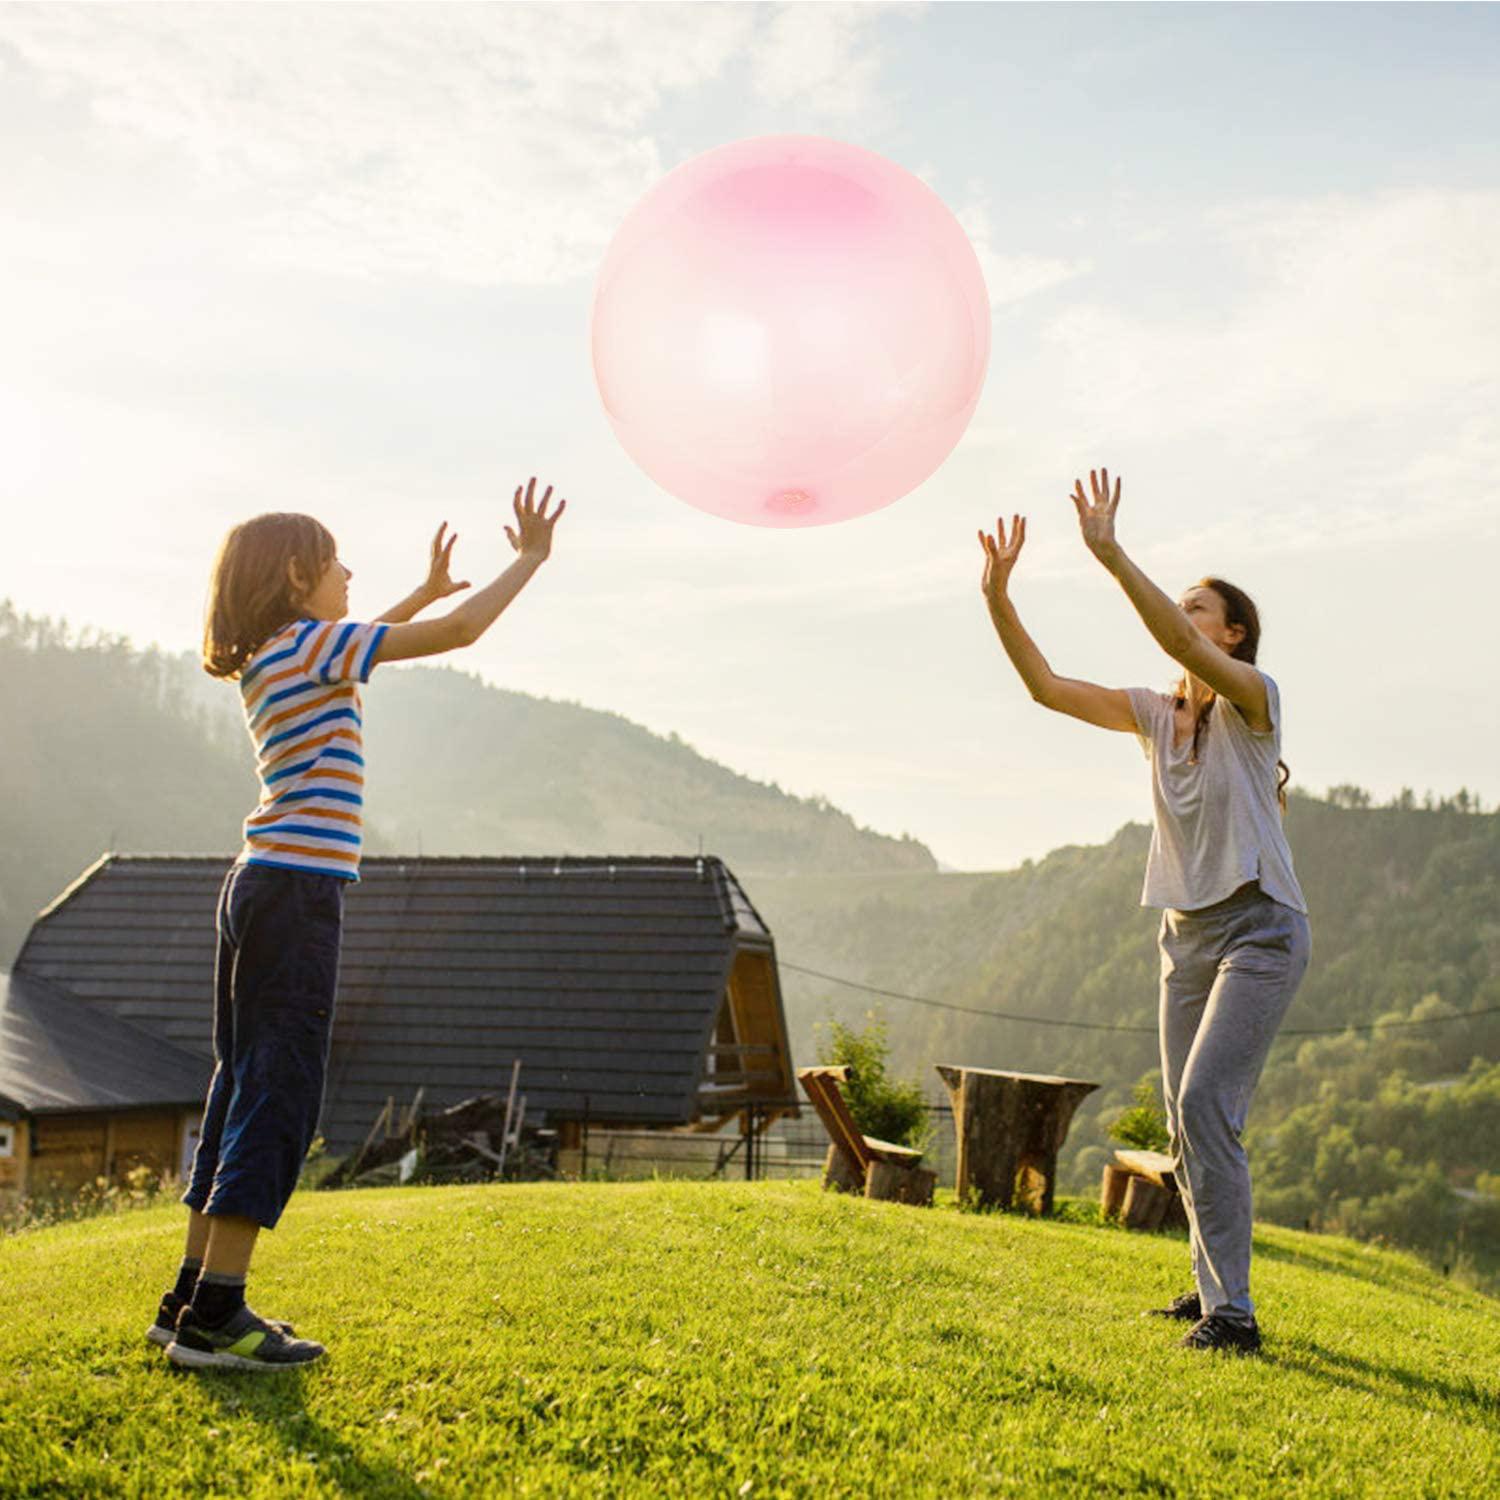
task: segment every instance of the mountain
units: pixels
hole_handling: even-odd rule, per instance
[[[936,871],[936,861],[924,844],[867,830],[824,799],[797,797],[718,765],[673,736],[661,736],[616,715],[490,687],[474,676],[443,667],[383,669],[365,694],[371,805],[366,844],[371,853],[684,854],[708,849],[742,872],[830,871],[847,868]],[[233,854],[256,793],[252,759],[233,688],[206,678],[191,656],[134,649],[124,638],[83,634],[0,607],[0,965],[9,960],[38,909],[105,851]]]

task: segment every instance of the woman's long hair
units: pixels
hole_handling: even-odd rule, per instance
[[[226,536],[213,563],[204,629],[202,664],[208,675],[233,679],[256,652],[276,632],[298,617],[302,601],[294,592],[288,566],[295,559],[301,575],[314,587],[337,552],[333,536],[313,517],[295,513],[267,513],[235,526]]]
[[[1258,609],[1249,595],[1231,583],[1215,577],[1204,577],[1195,587],[1212,589],[1223,601],[1227,625],[1242,627],[1243,636],[1229,653],[1233,658],[1253,664],[1256,660],[1261,630]],[[1211,691],[1195,717],[1190,761],[1196,763],[1202,734],[1217,695]],[[1278,760],[1279,777],[1277,787],[1278,802],[1284,814],[1287,806],[1286,788],[1290,779],[1290,770],[1284,760]],[[1188,686],[1185,674],[1174,688],[1177,706],[1183,706],[1188,700]]]

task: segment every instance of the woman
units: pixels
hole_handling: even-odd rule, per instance
[[[1155,817],[1141,904],[1162,908],[1160,1030],[1164,1099],[1178,1181],[1188,1213],[1196,1291],[1179,1297],[1159,1315],[1194,1322],[1186,1347],[1254,1352],[1261,1344],[1249,1290],[1252,1219],[1250,1177],[1241,1137],[1251,1096],[1280,1023],[1305,972],[1311,944],[1306,908],[1281,824],[1288,771],[1280,759],[1281,716],[1277,685],[1255,666],[1260,630],[1255,606],[1242,590],[1208,577],[1173,602],[1128,558],[1114,534],[1121,485],[1104,471],[1090,473],[1092,499],[1078,480],[1073,495],[1084,542],[1121,586],[1155,640],[1183,669],[1174,693],[1112,689],[1055,675],[1024,629],[1008,595],[1008,581],[1025,539],[1024,517],[979,538],[986,556],[982,587],[996,632],[1035,701],[1089,723],[1138,736],[1151,762]]]

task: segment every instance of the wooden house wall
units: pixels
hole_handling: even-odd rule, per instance
[[[30,1120],[20,1116],[0,1117],[0,1123],[9,1129],[11,1136],[11,1156],[0,1158],[0,1210],[12,1204],[25,1193],[28,1176],[30,1133]]]
[[[24,1186],[28,1195],[42,1196],[75,1191],[103,1177],[120,1184],[135,1166],[146,1165],[163,1174],[177,1172],[182,1111],[174,1109],[127,1112],[113,1115],[100,1113],[40,1116],[32,1121],[33,1149]]]

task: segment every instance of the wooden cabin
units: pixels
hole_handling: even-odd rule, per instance
[[[717,858],[432,858],[367,858],[347,894],[339,992],[321,1131],[333,1156],[358,1148],[387,1098],[407,1106],[421,1088],[427,1109],[506,1088],[516,1058],[529,1119],[557,1128],[565,1146],[586,1125],[621,1128],[761,1129],[780,1114],[796,1113],[797,1095],[772,936],[731,871]],[[193,1058],[206,1084],[210,1059],[216,899],[229,862],[214,858],[108,855],[41,913],[16,958],[13,979],[165,1044],[164,1056]],[[16,1067],[0,1055],[0,1081]]]
[[[48,981],[20,972],[0,978],[0,1210],[24,1197],[43,1198],[70,1195],[101,1178],[121,1184],[133,1168],[145,1165],[159,1176],[181,1175],[194,1147],[203,1096],[211,1070],[207,1059],[187,1052],[115,1016],[85,1004]]]

